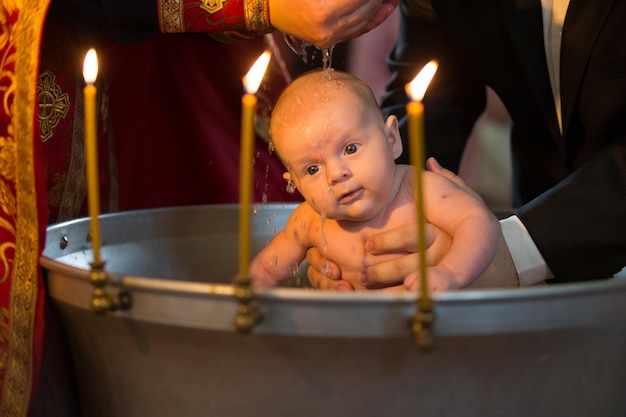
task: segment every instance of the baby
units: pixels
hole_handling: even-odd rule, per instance
[[[384,120],[376,99],[368,85],[352,75],[334,70],[316,70],[300,76],[283,91],[272,113],[270,131],[273,146],[287,169],[283,176],[289,187],[298,189],[305,201],[294,209],[285,226],[254,258],[250,266],[250,273],[255,287],[275,286],[292,277],[294,269],[304,260],[307,249],[314,246],[328,259],[340,266],[343,278],[356,289],[365,289],[358,281],[359,273],[368,266],[406,253],[373,256],[366,254],[364,243],[371,235],[407,224],[416,224],[415,172],[412,166],[395,164],[403,149],[396,116],[391,116]],[[424,218],[454,238],[452,244],[439,262],[427,269],[429,288],[434,291],[464,288],[478,278],[488,266],[495,255],[499,223],[480,199],[461,190],[454,182],[439,174],[424,170],[422,178],[424,193]],[[479,236],[494,235],[493,239],[474,239]],[[404,290],[402,285],[391,289]]]

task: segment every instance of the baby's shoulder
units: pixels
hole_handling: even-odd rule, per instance
[[[397,177],[401,180],[403,184],[413,187],[415,183],[416,179],[416,173],[414,165],[398,164],[397,167]],[[422,168],[421,173],[421,177],[424,183],[445,184],[451,184],[450,179],[439,173],[433,172]]]
[[[307,201],[304,201],[300,203],[300,204],[296,206],[292,212],[291,217],[295,216],[294,215],[302,217],[302,216],[311,217],[319,217],[319,215]]]
[[[320,221],[320,216],[312,207],[308,202],[305,201],[300,204],[294,208],[287,221],[286,227],[295,227],[299,229],[309,228],[312,223]]]
[[[308,203],[304,202],[294,208],[290,214],[286,222],[282,231],[289,239],[303,246],[310,246],[311,236],[315,225],[320,223],[320,218],[319,216]]]

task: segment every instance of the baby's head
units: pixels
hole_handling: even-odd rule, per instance
[[[370,87],[363,81],[348,73],[330,69],[319,69],[305,73],[288,85],[281,94],[273,110],[270,125],[270,135],[272,139],[272,143],[281,158],[287,156],[281,151],[285,141],[303,140],[324,132],[332,123],[340,107],[349,108],[351,117],[355,119],[362,119],[362,125],[366,122],[376,122],[383,130],[384,122],[382,113],[375,97]]]
[[[288,170],[283,176],[291,186],[295,186],[316,211],[325,215],[330,219],[366,219],[377,213],[389,195],[395,172],[395,160],[403,151],[396,117],[392,116],[385,120],[369,85],[349,74],[333,70],[316,70],[305,74],[294,81],[283,91],[272,113],[270,124],[270,134],[276,151]]]

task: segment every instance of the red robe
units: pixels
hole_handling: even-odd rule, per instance
[[[242,77],[265,48],[262,38],[235,45],[225,45],[185,36],[172,34],[155,36],[138,44],[107,44],[105,60],[110,63],[107,70],[110,117],[114,135],[119,185],[119,210],[195,204],[233,203],[238,202]],[[273,102],[285,83],[273,62],[258,93],[257,130],[261,131],[256,140],[253,199],[258,202],[269,201],[300,201],[299,194],[287,194],[282,174],[285,169],[275,154],[270,154],[267,138],[268,117]]]
[[[32,387],[36,386],[42,346],[44,289],[38,265],[38,258],[43,246],[47,213],[44,179],[44,160],[37,122],[37,83],[38,47],[48,1],[30,2],[22,8],[21,3],[6,1],[0,9],[0,235],[0,416],[23,416],[28,408]]]
[[[82,142],[82,60],[87,49],[95,45],[101,57],[101,72],[97,80],[100,161],[101,211],[236,201],[241,77],[263,46],[258,43],[228,47],[175,35],[157,35],[139,44],[122,46],[48,23],[44,37],[44,23],[50,0],[30,1],[27,5],[7,0],[0,7],[0,201],[0,415],[25,416],[33,400],[40,374],[44,333],[45,284],[39,262],[48,223],[85,215],[85,190]],[[221,39],[253,38],[270,30],[263,0],[232,0],[222,4],[223,8],[208,16],[198,12],[197,7],[211,2],[177,2],[183,12],[181,30],[218,31]],[[269,154],[266,142],[257,137],[257,151],[255,199],[273,201],[298,200],[299,196],[285,194],[281,174],[283,170],[275,156]],[[281,90],[270,79],[267,92],[270,101]],[[170,2],[159,0],[153,13],[156,18]],[[214,18],[227,16],[228,24],[214,25]],[[162,82],[148,86],[145,80],[152,77]]]

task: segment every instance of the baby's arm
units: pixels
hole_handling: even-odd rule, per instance
[[[291,214],[284,228],[254,257],[250,265],[250,275],[254,287],[274,287],[292,277],[305,256],[308,245],[308,231],[310,208],[304,208],[300,204]]]
[[[452,244],[448,252],[437,265],[428,269],[430,288],[437,291],[466,287],[476,280],[487,268],[495,256],[500,230],[499,224],[497,219],[480,198],[467,192],[452,181],[439,174],[427,171],[423,171],[424,189],[424,204],[425,220],[437,226],[452,236]],[[405,282],[406,287],[417,287],[415,282]]]

